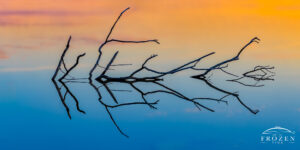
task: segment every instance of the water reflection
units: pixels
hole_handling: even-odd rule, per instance
[[[241,54],[247,46],[254,42],[258,42],[259,38],[255,37],[240,50],[236,56],[216,64],[208,68],[197,68],[197,64],[203,59],[214,54],[213,52],[196,59],[169,71],[162,72],[151,69],[145,65],[157,55],[153,55],[146,59],[140,68],[131,73],[129,76],[121,77],[112,77],[106,74],[111,67],[118,54],[118,50],[105,67],[104,71],[96,79],[92,79],[91,71],[88,78],[77,78],[69,74],[79,63],[81,57],[85,56],[85,53],[78,55],[74,64],[69,69],[65,63],[64,58],[69,48],[71,37],[68,40],[66,47],[61,56],[59,62],[52,78],[53,83],[58,93],[60,99],[70,119],[71,119],[70,109],[69,108],[65,101],[68,95],[75,101],[77,111],[84,114],[86,112],[80,108],[79,100],[78,99],[69,88],[73,83],[78,83],[87,84],[91,86],[97,94],[99,103],[104,107],[111,120],[119,132],[126,137],[128,136],[119,126],[111,111],[111,109],[129,106],[144,105],[152,109],[157,109],[156,105],[158,105],[161,94],[165,94],[174,96],[188,103],[190,103],[199,110],[203,109],[214,113],[213,109],[205,105],[200,101],[210,101],[227,104],[228,102],[224,99],[229,96],[233,97],[246,109],[253,114],[257,114],[259,110],[251,108],[244,103],[237,92],[231,92],[228,90],[217,86],[209,80],[213,71],[220,70],[236,78],[228,81],[252,87],[260,87],[257,83],[264,81],[273,80],[274,72],[270,71],[275,67],[263,66],[257,66],[253,69],[239,76],[231,73],[225,70],[230,62],[238,60]],[[179,91],[165,84],[163,77],[180,72],[185,70],[204,71],[203,73],[191,77],[191,79],[205,83],[208,87],[223,94],[222,97],[217,98],[215,97],[204,97],[200,95],[193,97],[186,96],[183,91]],[[121,92],[130,92],[130,94],[138,94],[141,99],[133,100],[124,100],[122,96],[122,101],[117,95]],[[137,77],[135,75],[142,71],[145,70],[156,74],[155,76]],[[119,84],[118,88],[123,86],[120,85],[127,85],[127,88],[112,89],[109,84]],[[246,84],[240,79],[249,79],[257,82],[253,84]],[[136,85],[141,84],[149,89],[145,90]],[[155,99],[148,100],[147,96],[154,95]],[[57,79],[58,74],[62,73],[61,77]],[[190,90],[188,85],[184,90]],[[112,100],[112,102],[107,102],[108,98]],[[108,93],[108,95],[103,96],[103,93]],[[95,66],[98,66],[98,60]]]
[[[91,86],[97,94],[99,103],[104,107],[106,111],[114,125],[121,134],[127,137],[128,136],[120,127],[111,112],[112,109],[117,108],[129,106],[140,105],[144,105],[152,109],[157,109],[156,104],[158,105],[161,94],[165,94],[174,96],[185,101],[185,102],[190,103],[195,107],[200,110],[204,109],[208,111],[214,112],[215,110],[200,103],[203,101],[210,101],[214,102],[227,104],[229,102],[225,98],[229,96],[235,97],[242,105],[244,107],[254,114],[258,113],[258,110],[253,110],[245,104],[242,101],[236,93],[232,93],[225,90],[217,87],[213,85],[206,79],[202,79],[206,84],[217,91],[221,91],[224,95],[218,98],[214,97],[201,97],[201,95],[197,97],[190,97],[183,94],[184,92],[176,90],[166,85],[163,80],[161,81],[134,81],[136,82],[128,81],[106,81],[102,82],[94,80],[90,80],[83,78],[70,78],[62,80],[52,80],[54,84],[59,96],[62,103],[70,119],[71,117],[70,110],[68,106],[65,102],[68,94],[71,99],[75,101],[76,106],[76,110],[81,113],[85,114],[85,111],[80,108],[80,102],[68,87],[75,83],[87,84]],[[124,99],[120,100],[119,95],[124,92],[131,95],[139,94],[139,99],[135,100],[129,99],[128,100]],[[151,87],[146,90],[137,85],[141,85],[145,87]],[[114,84],[117,85],[113,87],[121,87],[119,88],[113,88],[109,85]],[[152,94],[153,99],[147,98]],[[108,95],[103,96],[102,92],[103,93],[108,93]],[[110,102],[106,100],[113,100]]]
[[[64,106],[69,117],[71,119],[70,109],[65,102],[68,95],[75,101],[77,111],[81,113],[86,113],[80,108],[79,101],[68,86],[72,83],[78,83],[89,84],[97,94],[99,103],[104,106],[106,111],[114,125],[122,135],[128,137],[128,135],[124,133],[111,113],[111,109],[134,105],[145,105],[152,109],[157,109],[156,104],[158,104],[160,96],[158,93],[163,94],[171,95],[190,103],[200,110],[204,109],[211,112],[215,110],[201,103],[203,100],[221,103],[229,103],[223,99],[232,95],[239,103],[249,111],[254,114],[258,113],[260,110],[254,110],[247,106],[240,98],[239,94],[219,87],[213,84],[210,80],[210,75],[216,70],[220,70],[236,78],[228,81],[246,85],[246,84],[239,80],[246,78],[256,80],[257,82],[253,87],[257,86],[258,82],[267,80],[273,80],[272,75],[268,75],[268,73],[274,73],[270,71],[274,67],[262,66],[257,66],[252,70],[245,73],[240,76],[235,75],[225,70],[230,62],[237,61],[246,48],[253,43],[259,43],[260,39],[256,37],[253,38],[245,45],[233,57],[217,63],[207,68],[199,68],[198,66],[199,62],[216,53],[214,52],[209,53],[186,63],[169,71],[162,72],[151,68],[147,66],[148,62],[154,59],[158,55],[152,55],[146,59],[140,67],[127,76],[123,77],[112,77],[106,74],[111,68],[113,66],[118,66],[121,64],[113,64],[119,53],[117,50],[107,64],[100,65],[99,62],[103,55],[102,48],[107,44],[111,42],[126,43],[146,43],[150,42],[160,44],[157,39],[149,40],[129,41],[127,40],[111,39],[111,34],[120,18],[129,8],[127,8],[123,11],[122,11],[112,26],[105,40],[98,49],[99,53],[96,61],[89,73],[89,78],[77,78],[70,75],[70,72],[79,64],[80,58],[86,54],[84,53],[77,56],[76,61],[69,69],[65,63],[64,58],[69,48],[71,37],[70,35],[66,46],[60,58],[59,62],[52,78],[52,80],[59,95],[61,101]],[[168,86],[164,83],[164,76],[171,75],[187,70],[197,71],[198,74],[190,77],[196,81],[201,81],[214,90],[223,94],[223,96],[219,98],[211,97],[203,97],[198,95],[197,97],[190,97],[177,90],[172,87]],[[121,100],[126,102],[121,103],[117,96],[118,92],[131,92],[139,95],[140,99],[133,101]],[[108,85],[113,83],[129,85],[126,89],[113,89]],[[96,79],[93,78],[93,72],[99,67],[104,69]],[[149,76],[137,77],[138,73],[145,71],[155,74],[155,75]],[[142,84],[147,87],[153,87],[146,91],[138,87],[136,84]],[[156,95],[153,101],[146,98],[150,95]],[[64,73],[61,77],[57,79],[58,73]],[[105,101],[108,99],[112,99],[113,103]],[[108,93],[108,97],[102,95],[106,92]],[[94,82],[101,84],[98,87]],[[264,74],[259,74],[258,72],[262,72]],[[104,90],[100,90],[102,86]],[[199,72],[204,72],[200,74]]]

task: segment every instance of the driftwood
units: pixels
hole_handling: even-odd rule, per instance
[[[77,78],[70,75],[70,72],[78,65],[80,60],[86,53],[77,56],[76,61],[69,69],[64,60],[64,58],[69,48],[71,37],[70,35],[66,46],[60,58],[59,62],[52,78],[52,80],[59,95],[61,101],[70,119],[71,119],[70,110],[65,101],[68,95],[75,101],[76,107],[78,112],[85,113],[81,108],[80,110],[79,102],[75,95],[70,90],[67,84],[72,83],[87,83],[94,89],[98,96],[99,103],[104,107],[113,123],[121,134],[128,137],[120,128],[114,118],[110,110],[114,108],[132,105],[145,105],[152,109],[157,109],[156,104],[158,104],[159,100],[155,100],[149,103],[146,96],[161,93],[172,95],[192,104],[200,110],[204,109],[212,112],[216,111],[200,103],[202,100],[206,100],[225,103],[228,104],[228,101],[224,100],[227,97],[232,96],[243,106],[252,113],[255,114],[259,112],[259,110],[253,109],[246,105],[240,98],[239,94],[236,92],[231,92],[225,89],[215,86],[209,79],[211,73],[216,70],[219,70],[236,78],[227,80],[227,81],[240,84],[244,86],[255,87],[260,87],[264,85],[257,83],[264,81],[272,81],[275,74],[273,71],[274,67],[264,66],[257,66],[252,70],[246,72],[241,75],[236,75],[227,70],[226,70],[231,62],[239,60],[240,57],[247,47],[253,43],[259,43],[260,39],[255,37],[243,47],[239,51],[235,56],[215,64],[207,68],[197,68],[197,65],[204,59],[216,53],[212,52],[207,54],[168,71],[158,71],[150,68],[147,63],[157,57],[157,55],[153,55],[146,59],[140,67],[125,77],[111,77],[106,73],[110,70],[113,70],[112,66],[126,66],[132,64],[114,64],[114,62],[117,58],[119,52],[117,51],[110,60],[108,64],[104,66],[98,63],[103,55],[102,48],[111,42],[128,43],[143,43],[152,42],[157,44],[161,44],[156,39],[148,40],[133,41],[114,39],[110,37],[116,25],[122,16],[129,8],[127,8],[123,11],[122,11],[112,26],[104,42],[100,46],[98,50],[99,54],[94,65],[89,72],[89,76],[86,78]],[[173,89],[163,84],[163,78],[167,75],[171,75],[186,70],[192,70],[196,72],[203,72],[193,76],[191,78],[205,83],[210,87],[224,94],[221,98],[197,97],[191,98],[184,95],[180,92]],[[141,101],[126,103],[120,103],[116,97],[114,92],[129,92],[129,90],[112,90],[108,85],[115,82],[129,84],[135,92],[138,92],[141,97]],[[110,105],[103,102],[100,90],[94,83],[96,81],[102,85],[114,101],[115,105]],[[154,84],[161,88],[146,92],[136,86],[136,83]],[[147,71],[156,74],[152,76],[138,77],[136,75],[142,71]],[[97,67],[105,69],[94,79],[93,76],[94,72]],[[251,79],[257,82],[254,85],[240,81],[243,79]],[[59,72],[63,75],[57,79]]]

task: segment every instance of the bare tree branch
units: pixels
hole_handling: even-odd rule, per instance
[[[261,39],[255,37],[243,47],[239,51],[234,57],[215,64],[208,68],[197,68],[198,64],[204,59],[216,53],[212,52],[195,59],[168,71],[159,71],[148,67],[149,62],[158,55],[152,55],[145,60],[140,67],[125,77],[110,77],[107,72],[115,66],[121,66],[132,65],[130,64],[113,64],[117,57],[119,51],[116,51],[110,60],[107,65],[100,65],[99,63],[103,53],[102,48],[106,45],[112,42],[132,44],[130,43],[148,43],[148,42],[160,44],[157,39],[145,40],[135,40],[137,41],[114,39],[110,37],[112,33],[123,14],[129,9],[129,7],[121,12],[111,27],[103,43],[99,46],[98,50],[99,54],[94,65],[89,72],[89,78],[76,78],[70,75],[71,71],[76,68],[79,63],[81,57],[82,57],[86,54],[84,53],[78,56],[75,63],[69,69],[65,63],[64,58],[69,48],[71,37],[70,35],[66,46],[60,58],[59,62],[52,78],[52,80],[58,93],[60,99],[70,119],[71,119],[70,110],[65,101],[70,96],[75,101],[77,112],[85,113],[79,106],[79,101],[69,88],[67,83],[89,83],[96,92],[98,96],[98,101],[105,109],[113,123],[119,132],[126,137],[129,136],[123,132],[117,123],[111,112],[112,109],[126,106],[137,105],[146,105],[154,109],[158,109],[154,105],[158,104],[159,100],[149,103],[146,96],[158,93],[163,93],[172,95],[190,103],[200,110],[204,109],[213,112],[214,110],[200,103],[203,100],[211,101],[215,102],[228,104],[228,101],[224,98],[231,96],[235,98],[239,103],[252,113],[255,114],[260,111],[252,109],[241,100],[239,94],[235,92],[231,92],[216,86],[212,83],[210,78],[213,74],[212,71],[219,70],[236,78],[226,81],[235,82],[245,86],[249,86],[258,87],[263,85],[258,85],[259,81],[273,80],[274,72],[271,71],[275,68],[274,67],[264,66],[257,66],[252,70],[246,72],[239,76],[228,71],[227,70],[228,64],[239,59],[242,53],[247,47],[253,43],[258,43]],[[195,79],[201,80],[211,88],[224,94],[224,96],[220,98],[198,97],[191,98],[165,85],[161,82],[165,76],[177,73],[186,70],[202,71],[202,73],[191,77]],[[133,90],[140,94],[142,102],[138,101],[123,103],[119,103],[116,92],[128,92],[132,90],[114,89],[110,89],[109,84],[114,82],[129,84]],[[147,84],[148,83],[152,83],[162,89],[151,90],[146,92],[139,88],[134,84],[139,82]],[[103,98],[100,92],[100,87],[104,87],[108,94],[116,104],[115,105],[107,104],[103,101]],[[97,67],[104,68],[104,69],[96,79],[101,85],[97,87],[93,82],[92,78],[94,72]],[[139,77],[137,75],[143,71],[147,71],[156,75]],[[254,84],[249,84],[241,81],[243,78],[251,79],[257,82]],[[64,74],[58,80],[61,85],[59,86],[57,81],[55,80],[60,70]],[[88,79],[88,82],[83,80]]]
[[[99,54],[95,63],[91,70],[90,69],[89,76],[89,80],[92,80],[93,73],[96,68],[99,64],[99,62],[103,52],[102,53],[102,48],[107,44],[111,42],[128,43],[141,43],[154,42],[158,44],[159,44],[158,40],[154,39],[152,40],[148,40],[132,41],[125,40],[111,39],[109,40],[110,37],[116,25],[124,13],[129,9],[130,9],[129,7],[127,8],[120,13],[120,14],[112,26],[104,42],[99,46],[98,50]]]
[[[118,53],[118,50],[113,56],[109,63],[108,64],[105,69],[102,73],[101,76],[104,75],[105,75],[105,74],[109,68],[112,64]]]
[[[63,52],[61,56],[58,64],[54,74],[52,78],[52,80],[56,80],[55,79],[57,75],[59,70],[60,70],[61,66],[62,63],[66,53],[69,48],[69,45],[71,40],[71,36],[70,36],[67,43],[66,47]]]
[[[154,42],[158,44],[160,44],[157,39],[151,40],[137,41],[128,41],[115,39],[112,39],[107,41],[108,42],[113,42],[128,43],[141,43]]]
[[[144,61],[144,62],[141,67],[133,72],[128,76],[126,77],[122,77],[116,78],[110,77],[105,75],[106,72],[108,70],[112,63],[116,58],[117,51],[115,55],[114,55],[109,63],[106,68],[106,71],[100,75],[100,76],[95,79],[98,81],[104,81],[102,80],[109,81],[134,81],[132,82],[139,81],[155,81],[162,80],[161,78],[164,76],[176,73],[182,71],[190,69],[195,70],[199,70],[196,66],[201,60],[209,56],[214,54],[214,52],[208,54],[196,59],[178,67],[166,72],[161,72],[148,68],[146,65],[149,61],[158,56],[156,55],[152,55]],[[153,73],[157,74],[159,74],[151,77],[141,77],[143,78],[135,77],[135,75],[144,70],[146,70]]]
[[[65,80],[65,77],[69,75],[69,74],[79,63],[79,59],[85,55],[85,53],[78,56],[74,65],[69,69],[68,70],[64,61],[64,58],[69,48],[70,43],[71,39],[71,36],[70,36],[67,43],[66,47],[63,52],[60,58],[60,60],[54,74],[52,78],[52,81],[54,84],[58,93],[62,103],[64,106],[70,119],[71,119],[71,117],[69,109],[66,103],[65,104],[66,96],[69,94],[73,99],[75,101],[77,110],[82,113],[86,113],[84,111],[80,109],[79,104],[79,102],[76,97],[70,90],[63,81],[64,78]],[[55,79],[56,79],[59,69],[60,70],[65,74],[60,78],[59,79],[60,84],[61,82],[61,87],[59,87]],[[64,87],[66,91],[64,95],[62,95],[61,90],[61,88]],[[62,63],[66,72],[62,71],[61,67]]]
[[[262,66],[255,66],[253,70],[248,71],[242,74],[242,76],[234,79],[227,80],[227,81],[234,82],[238,83],[245,86],[256,87],[260,87],[264,86],[263,84],[257,85],[262,81],[268,81],[266,80],[272,81],[274,80],[273,76],[276,74],[270,70],[272,70],[276,67]],[[252,79],[257,82],[255,84],[251,84],[240,81],[243,79]]]
[[[244,50],[251,44],[254,42],[258,43],[260,40],[259,38],[255,37],[251,40],[250,41],[250,42],[245,45],[238,53],[237,55],[232,58],[221,62],[216,64],[217,65],[214,65],[209,68],[203,73],[198,75],[193,76],[191,77],[197,79],[201,78],[204,78],[205,76],[206,75],[213,70],[225,64],[229,63],[233,61],[239,60],[239,57]]]
[[[68,74],[69,76],[69,74],[79,63],[80,58],[86,55],[85,54],[84,52],[83,54],[79,55],[76,60],[76,63],[68,70],[66,70],[66,73],[59,79],[60,81],[64,79]]]

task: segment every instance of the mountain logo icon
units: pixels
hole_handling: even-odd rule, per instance
[[[276,127],[270,128],[261,133],[264,134],[281,134],[279,133],[284,134],[295,134],[295,132],[285,128],[278,126],[274,126]]]

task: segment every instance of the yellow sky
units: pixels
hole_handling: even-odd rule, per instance
[[[229,57],[254,36],[260,37],[263,41],[257,46],[252,46],[250,51],[247,54],[247,58],[267,61],[271,62],[275,59],[284,59],[288,62],[294,63],[299,61],[300,55],[299,49],[300,31],[300,1],[296,0],[187,0],[118,0],[114,1],[108,0],[9,0],[0,2],[0,55],[0,59],[10,57],[14,55],[39,51],[56,52],[60,52],[60,48],[65,42],[68,35],[72,34],[74,38],[74,46],[96,54],[98,45],[105,37],[111,25],[120,12],[130,5],[131,9],[122,18],[113,34],[113,38],[128,39],[147,39],[156,38],[160,40],[162,44],[153,48],[158,49],[163,57],[169,57],[171,53],[177,59],[185,59],[184,56],[188,59],[200,56],[207,52],[216,51],[220,56]]]

